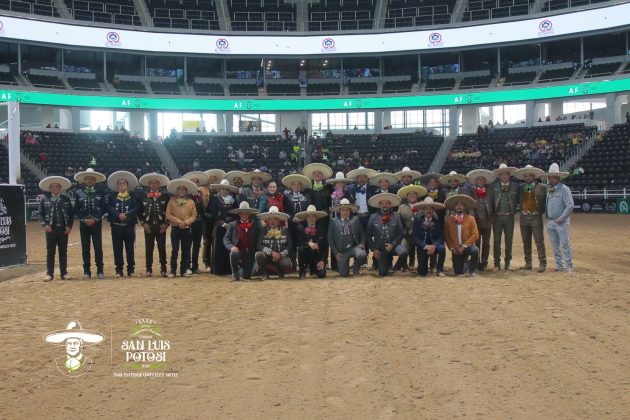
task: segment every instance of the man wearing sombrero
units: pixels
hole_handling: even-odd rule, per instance
[[[549,180],[549,187],[547,191],[546,203],[547,221],[547,231],[551,242],[555,260],[555,267],[552,271],[566,271],[569,275],[573,275],[574,269],[572,258],[572,251],[569,239],[570,217],[573,210],[574,203],[570,188],[562,182],[570,173],[560,171],[558,163],[553,163],[550,167],[548,172],[541,176]]]
[[[269,279],[269,266],[275,270],[281,279],[292,267],[293,241],[288,229],[283,226],[289,219],[289,215],[285,213],[281,213],[276,207],[271,207],[268,212],[259,214],[258,218],[266,225],[261,230],[256,248],[255,259],[263,280]]]
[[[212,273],[220,275],[233,273],[230,264],[229,254],[224,246],[223,239],[229,223],[236,219],[235,215],[229,211],[238,208],[238,204],[235,196],[238,192],[238,188],[230,184],[227,179],[223,179],[217,184],[212,184],[208,187],[214,192],[214,196],[210,201],[205,212],[211,214],[214,222],[213,239],[211,261],[211,265]]]
[[[505,271],[510,271],[510,264],[512,257],[512,249],[515,217],[514,216],[517,210],[519,195],[519,186],[515,183],[509,180],[517,168],[513,167],[509,167],[505,164],[500,164],[499,168],[493,171],[493,173],[497,179],[492,186],[494,199],[493,208],[495,216],[493,225],[494,237],[493,249],[494,263],[493,271],[499,271],[501,268],[501,243],[502,235],[505,235],[504,264]]]
[[[166,245],[166,233],[168,226],[168,222],[166,218],[166,210],[169,200],[168,194],[160,192],[160,188],[166,187],[169,181],[168,177],[162,174],[156,173],[148,173],[139,178],[139,182],[143,187],[148,187],[148,192],[141,195],[141,204],[140,219],[144,231],[145,247],[146,277],[152,277],[153,252],[156,243],[157,243],[161,277],[166,277],[168,274],[167,268]]]
[[[370,209],[368,203],[373,187],[369,185],[369,179],[377,174],[377,171],[360,166],[360,167],[347,173],[347,178],[355,180],[355,184],[349,185],[348,190],[351,196],[349,202],[357,205],[358,207],[356,215],[360,222],[363,230],[365,230],[370,217]],[[365,244],[365,249],[367,249],[367,244]]]
[[[395,186],[397,190],[406,186],[413,185],[415,180],[418,180],[422,175],[420,172],[412,170],[408,167],[404,167],[401,171],[395,173],[396,177],[399,179],[399,183]]]
[[[52,344],[65,345],[66,355],[55,359],[56,365],[59,371],[68,376],[79,376],[88,372],[91,368],[93,361],[84,355],[83,351],[84,345],[92,345],[100,343],[104,340],[104,336],[97,332],[82,329],[80,324],[75,321],[71,321],[67,326],[65,330],[56,331],[48,334],[44,337],[45,341]]]
[[[90,241],[93,244],[97,276],[100,280],[104,278],[104,268],[102,244],[102,217],[105,211],[105,197],[102,190],[96,188],[96,184],[106,181],[105,175],[88,168],[87,170],[77,173],[74,177],[76,182],[85,186],[76,190],[74,211],[80,223],[80,232],[82,249],[83,269],[83,278],[91,278],[91,246]]]
[[[59,251],[59,262],[61,279],[65,280],[69,278],[67,271],[67,258],[68,236],[70,234],[74,221],[73,207],[70,198],[61,193],[67,190],[71,187],[71,183],[67,178],[59,176],[49,176],[40,181],[39,188],[46,193],[40,197],[38,211],[38,220],[40,224],[44,229],[45,233],[47,253],[47,274],[43,281],[47,282],[53,280],[54,276],[55,252]]]
[[[478,268],[481,272],[487,269],[490,247],[490,241],[494,217],[494,198],[492,184],[496,178],[492,171],[484,169],[477,169],[469,172],[467,176],[472,183],[474,183],[474,187],[471,192],[476,204],[474,214],[479,234],[479,238],[476,244],[480,251],[480,259]]]
[[[204,223],[202,260],[205,266],[205,273],[211,273],[211,251],[213,240],[212,236],[214,227],[214,222],[210,213],[206,211],[208,207],[204,207]],[[225,177],[226,173],[220,169],[211,169],[204,172],[208,178],[208,185],[217,184]],[[208,204],[215,194],[208,186]]]
[[[127,171],[118,171],[113,173],[108,177],[107,184],[110,190],[115,192],[110,194],[107,203],[107,208],[108,218],[110,223],[116,276],[122,278],[124,265],[123,248],[124,248],[127,260],[127,276],[133,276],[135,271],[135,243],[136,237],[135,230],[140,210],[140,203],[134,191],[138,184],[137,178],[131,173]]]
[[[389,193],[379,193],[370,198],[369,203],[370,206],[378,209],[378,212],[373,214],[370,218],[366,231],[368,245],[373,254],[377,264],[379,276],[388,276],[394,255],[404,259],[408,256],[408,250],[401,244],[404,237],[404,231],[400,216],[396,213],[392,212],[392,207],[397,207],[401,204],[401,200],[397,195]]]
[[[398,179],[394,174],[387,172],[380,172],[371,177],[370,178],[369,183],[371,188],[368,189],[368,199],[369,201],[373,195],[388,193],[395,194],[397,190],[396,186]],[[376,207],[370,206],[370,213],[374,213],[378,212],[378,206]]]
[[[432,200],[438,202],[443,203],[445,199],[442,192],[440,188],[439,179],[445,175],[439,173],[432,172],[421,175],[419,179],[419,185],[424,186],[427,190],[427,196],[432,198]]]
[[[518,169],[514,174],[514,178],[524,181],[520,189],[520,199],[519,199],[521,211],[520,220],[520,228],[523,244],[525,264],[521,269],[532,270],[532,236],[535,241],[539,263],[538,272],[543,273],[546,269],[546,254],[543,230],[543,215],[545,211],[547,188],[536,180],[544,175],[544,171],[540,169],[528,165],[523,168]]]
[[[180,276],[189,276],[193,274],[190,268],[191,226],[197,221],[197,213],[195,201],[191,199],[187,196],[196,191],[197,185],[193,182],[184,178],[172,180],[168,183],[167,188],[168,192],[172,195],[167,206],[166,213],[166,217],[171,226],[171,238],[172,250],[170,264],[170,273],[168,277],[175,277],[177,273],[177,260],[181,247]]]
[[[399,258],[394,268],[405,271],[409,268],[413,268],[415,264],[416,250],[415,242],[412,237],[412,233],[414,222],[418,215],[419,210],[417,205],[421,197],[425,196],[427,191],[424,187],[417,185],[409,184],[400,188],[396,194],[404,201],[399,207],[398,212],[402,222],[404,230],[404,238],[402,243],[408,252],[408,259]]]
[[[331,206],[330,202],[331,198],[330,194],[332,189],[330,185],[324,181],[333,176],[333,170],[327,165],[320,163],[313,163],[304,167],[303,174],[312,181],[312,185],[309,191],[310,204],[314,205],[317,211],[321,211],[328,212]]]
[[[297,174],[291,174],[286,176],[281,180],[287,189],[284,194],[285,196],[284,203],[285,211],[289,216],[288,226],[291,237],[295,239],[297,232],[297,224],[293,221],[296,214],[302,211],[305,211],[310,203],[310,199],[305,190],[311,189],[312,185],[311,180],[303,175]],[[293,242],[292,256],[294,258],[297,246],[297,242]]]
[[[247,280],[251,278],[255,260],[254,254],[256,250],[260,228],[256,220],[252,220],[251,217],[259,212],[257,208],[251,208],[248,201],[242,201],[237,209],[230,210],[230,214],[237,214],[239,218],[229,223],[228,227],[223,239],[224,246],[228,250],[230,257],[230,263],[232,270],[232,281],[240,281],[242,277]]]
[[[456,195],[463,194],[471,196],[470,188],[465,184],[470,180],[465,175],[459,174],[455,171],[452,171],[448,174],[443,176],[439,179],[439,183],[444,187],[443,192],[443,196],[447,198],[452,195]]]
[[[333,187],[332,188],[330,199],[331,207],[335,207],[339,206],[341,200],[345,198],[352,202],[352,196],[350,192],[347,188],[347,185],[353,180],[345,177],[343,172],[337,172],[334,178],[329,179],[325,182]]]
[[[208,185],[208,178],[205,172],[193,171],[182,176],[182,179],[190,180],[196,185],[196,189],[189,193],[195,205],[197,214],[195,222],[191,225],[190,230],[191,237],[190,242],[191,252],[190,250],[189,268],[193,274],[201,274],[199,267],[199,254],[201,250],[201,245],[203,236],[204,220],[204,212],[208,204],[210,196]]]
[[[412,236],[418,252],[418,274],[425,277],[429,271],[429,261],[431,257],[436,256],[436,275],[439,277],[444,277],[444,266],[446,251],[444,239],[444,232],[442,219],[438,217],[436,212],[445,208],[444,204],[435,201],[430,197],[426,197],[423,201],[413,206],[419,210],[420,215],[414,220]]]
[[[447,217],[445,223],[444,236],[446,244],[452,254],[454,274],[458,276],[464,275],[466,264],[468,264],[468,275],[471,277],[476,277],[476,269],[478,264],[479,250],[476,244],[479,236],[476,223],[474,217],[467,213],[474,208],[475,204],[473,199],[470,196],[461,194],[449,196],[445,202],[445,207],[454,213]]]
[[[250,185],[242,188],[242,192],[239,196],[239,202],[246,201],[249,203],[250,208],[259,208],[260,200],[266,193],[262,183],[269,182],[273,177],[269,174],[261,171],[257,169],[248,173],[250,181]]]
[[[238,191],[236,192],[237,198],[242,192],[243,186],[250,182],[248,173],[243,171],[233,170],[235,171],[230,171],[226,173],[224,179],[230,184],[236,187]]]
[[[320,222],[328,217],[328,213],[324,211],[318,211],[314,205],[309,205],[306,211],[300,212],[294,217],[302,223],[297,226],[297,233],[299,274],[300,278],[305,278],[307,268],[310,275],[315,275],[319,278],[326,278],[326,265],[328,257],[327,226]]]
[[[332,219],[329,225],[327,237],[328,243],[337,261],[338,272],[341,277],[348,277],[350,272],[350,258],[354,258],[353,274],[358,276],[361,267],[368,257],[365,248],[366,239],[364,230],[358,218],[352,216],[352,213],[357,211],[359,207],[351,202],[347,199],[342,199],[339,206],[332,210],[339,215]]]

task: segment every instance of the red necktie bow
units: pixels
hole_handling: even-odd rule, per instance
[[[454,220],[455,220],[456,224],[461,225],[463,224],[464,218],[463,214],[461,215],[457,215],[457,214],[453,216]]]
[[[146,195],[150,198],[159,198],[161,195],[161,193],[159,192],[150,192]]]
[[[391,220],[391,216],[389,215],[383,215],[381,219],[382,224],[386,224]]]
[[[309,226],[304,229],[307,234],[311,236],[315,236],[316,234],[316,228],[314,227]]]
[[[479,198],[485,198],[486,196],[486,188],[484,187],[477,187],[476,189],[476,193]]]

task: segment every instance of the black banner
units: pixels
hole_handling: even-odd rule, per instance
[[[6,266],[26,264],[27,260],[26,251],[25,199],[24,194],[24,186],[20,185],[0,185],[0,266]]]
[[[611,198],[612,199],[596,198],[589,198],[585,199],[574,199],[574,212],[579,213],[617,213],[618,209],[617,208],[618,206],[617,199]]]

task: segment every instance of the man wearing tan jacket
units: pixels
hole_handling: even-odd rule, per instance
[[[173,248],[170,261],[171,269],[168,277],[172,278],[176,276],[178,254],[181,246],[181,251],[180,272],[181,276],[190,276],[193,272],[189,269],[190,259],[191,237],[191,226],[197,220],[196,202],[186,196],[197,191],[197,186],[191,181],[184,179],[177,179],[169,182],[167,189],[173,196],[169,201],[166,212],[166,217],[171,225],[171,243]]]
[[[476,277],[476,269],[478,264],[479,254],[479,249],[476,245],[479,235],[475,218],[469,214],[469,211],[475,207],[475,201],[469,195],[457,194],[447,198],[444,204],[448,210],[455,212],[451,215],[446,217],[444,234],[447,247],[451,250],[453,262],[454,273],[458,276],[464,275],[466,263],[468,266],[468,273],[471,278]],[[466,262],[469,256],[471,261]]]

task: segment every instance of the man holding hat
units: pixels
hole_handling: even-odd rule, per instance
[[[550,184],[547,193],[546,201],[547,223],[547,231],[553,248],[555,261],[555,267],[552,271],[566,271],[569,275],[573,275],[574,269],[572,258],[572,251],[569,239],[570,216],[573,210],[574,204],[570,188],[562,182],[570,173],[565,172],[561,172],[558,163],[553,163],[550,167],[548,172],[542,176],[548,179]]]
[[[367,257],[365,249],[365,233],[358,218],[352,217],[352,213],[357,211],[359,207],[353,204],[347,199],[342,199],[339,206],[332,210],[339,215],[330,221],[327,237],[328,243],[337,261],[339,275],[342,277],[349,277],[349,271],[350,258],[354,258],[353,275],[359,275],[362,264],[366,261]]]
[[[404,233],[403,226],[400,217],[397,213],[392,212],[392,207],[397,207],[401,204],[401,200],[397,195],[389,193],[379,193],[370,198],[369,203],[370,206],[379,209],[379,211],[371,215],[366,232],[368,245],[372,252],[377,263],[379,276],[387,276],[392,262],[393,256],[397,255],[401,258],[405,259],[408,255],[408,251],[402,244]]]
[[[519,186],[515,183],[509,180],[517,168],[509,167],[505,164],[500,164],[499,168],[493,171],[493,173],[497,179],[492,185],[493,199],[493,209],[495,216],[493,225],[494,235],[493,253],[494,255],[494,272],[501,270],[501,243],[502,235],[505,235],[505,244],[504,267],[505,271],[510,271],[510,264],[512,257],[512,250],[515,215],[517,209],[519,197]]]
[[[521,268],[527,270],[532,270],[532,235],[537,248],[539,263],[538,273],[546,272],[546,257],[545,244],[543,230],[543,215],[545,210],[547,189],[543,184],[536,182],[538,178],[544,175],[544,171],[540,169],[528,165],[525,167],[517,170],[514,174],[514,178],[524,181],[520,189],[520,205],[521,209],[520,222],[520,229],[523,242],[525,265]]]
[[[249,201],[242,201],[237,209],[230,210],[230,214],[237,214],[239,218],[229,223],[228,227],[223,239],[224,246],[228,250],[230,257],[230,263],[232,270],[232,281],[240,281],[241,277],[248,280],[251,278],[255,260],[254,255],[258,241],[259,229],[260,224],[250,218],[258,213],[258,209],[250,207]]]
[[[472,196],[476,203],[474,214],[479,234],[479,238],[476,244],[481,252],[481,256],[478,267],[480,271],[486,270],[488,264],[490,245],[490,240],[494,216],[494,198],[492,184],[495,180],[494,172],[484,169],[478,169],[468,172],[467,177],[476,185],[472,191]]]
[[[196,191],[197,187],[192,181],[185,179],[178,179],[169,181],[167,189],[172,196],[167,206],[166,213],[166,217],[171,225],[171,238],[172,250],[170,263],[171,267],[169,277],[175,277],[177,272],[177,263],[178,255],[181,246],[180,276],[190,276],[193,272],[189,269],[190,263],[190,259],[191,227],[197,219],[196,203],[187,196]]]
[[[269,279],[268,266],[271,265],[279,275],[280,279],[284,277],[285,273],[291,270],[292,266],[293,241],[288,229],[283,226],[289,219],[289,215],[285,213],[281,213],[277,208],[272,206],[268,212],[259,214],[259,219],[266,224],[261,230],[258,240],[255,257],[260,273],[264,280]]]
[[[168,194],[163,194],[159,189],[167,186],[169,179],[165,175],[157,173],[148,173],[139,178],[140,185],[150,188],[148,192],[142,195],[141,200],[141,209],[140,218],[144,232],[145,244],[146,276],[152,277],[153,251],[157,242],[161,276],[165,278],[168,274],[167,270],[166,249],[166,233],[168,226],[168,222],[166,218],[166,211],[169,200]]]
[[[443,225],[441,219],[437,216],[436,211],[445,209],[444,204],[435,201],[430,197],[426,197],[423,201],[413,206],[422,213],[414,220],[412,237],[418,251],[418,274],[425,277],[429,271],[429,259],[435,255],[437,259],[437,277],[445,277],[444,268],[446,249],[444,240]]]
[[[102,191],[95,188],[96,184],[106,181],[105,175],[88,168],[87,170],[77,173],[74,178],[79,184],[83,184],[85,186],[76,190],[74,211],[80,222],[80,232],[81,240],[84,278],[91,278],[91,268],[90,241],[93,245],[98,279],[104,279],[104,268],[102,244],[102,217],[105,211],[105,197]]]
[[[296,214],[295,218],[303,223],[297,226],[298,259],[299,263],[299,274],[300,278],[306,278],[306,270],[308,267],[310,275],[315,275],[319,278],[326,278],[326,264],[328,257],[327,226],[320,222],[327,218],[328,214],[324,211],[318,211],[314,205],[309,205],[306,211],[300,212]]]
[[[192,200],[195,204],[197,216],[195,222],[191,225],[190,230],[191,237],[190,242],[191,249],[189,262],[190,264],[189,268],[193,274],[201,274],[199,267],[199,256],[203,234],[204,222],[204,211],[208,204],[210,196],[209,190],[207,186],[208,182],[208,178],[205,172],[194,171],[183,175],[182,179],[190,180],[195,184],[196,189],[190,192]]]
[[[214,222],[212,218],[212,214],[206,211],[208,207],[204,207],[204,220],[203,243],[203,255],[202,257],[205,267],[206,274],[211,272],[211,251],[213,240],[212,236],[214,227]],[[220,169],[211,169],[204,172],[208,178],[208,185],[217,184],[225,177],[226,173]],[[208,204],[215,194],[208,186]]]
[[[476,269],[478,264],[479,250],[476,244],[479,236],[475,219],[469,213],[475,206],[475,202],[469,195],[457,194],[447,198],[445,202],[446,209],[452,211],[452,215],[447,217],[445,223],[444,236],[447,247],[451,250],[453,262],[454,273],[459,276],[464,274],[467,259],[470,258],[468,265],[468,275],[471,277],[476,277]]]
[[[404,238],[402,244],[407,249],[409,262],[407,262],[407,258],[399,258],[394,268],[400,268],[403,272],[409,268],[413,268],[415,264],[416,250],[415,242],[412,237],[412,233],[415,219],[418,218],[418,214],[419,210],[417,206],[421,197],[425,196],[427,192],[425,188],[418,185],[409,184],[400,188],[397,194],[403,201],[399,207],[398,212],[402,222],[404,230]]]
[[[43,281],[52,281],[54,277],[55,254],[58,248],[59,254],[59,261],[61,280],[69,279],[67,271],[67,255],[68,237],[71,231],[74,221],[73,208],[70,198],[60,193],[67,190],[71,187],[71,182],[67,178],[59,176],[49,176],[40,181],[39,188],[46,193],[40,197],[38,212],[38,220],[40,224],[44,229],[45,233],[47,253],[47,274]]]
[[[127,171],[118,171],[111,174],[106,182],[111,191],[115,191],[109,197],[107,203],[107,208],[108,218],[111,226],[111,230],[116,276],[122,278],[124,265],[123,250],[123,246],[126,253],[127,261],[127,272],[128,276],[133,276],[135,269],[135,226],[137,222],[140,210],[140,202],[137,197],[133,192],[138,184],[137,178],[131,173]]]

